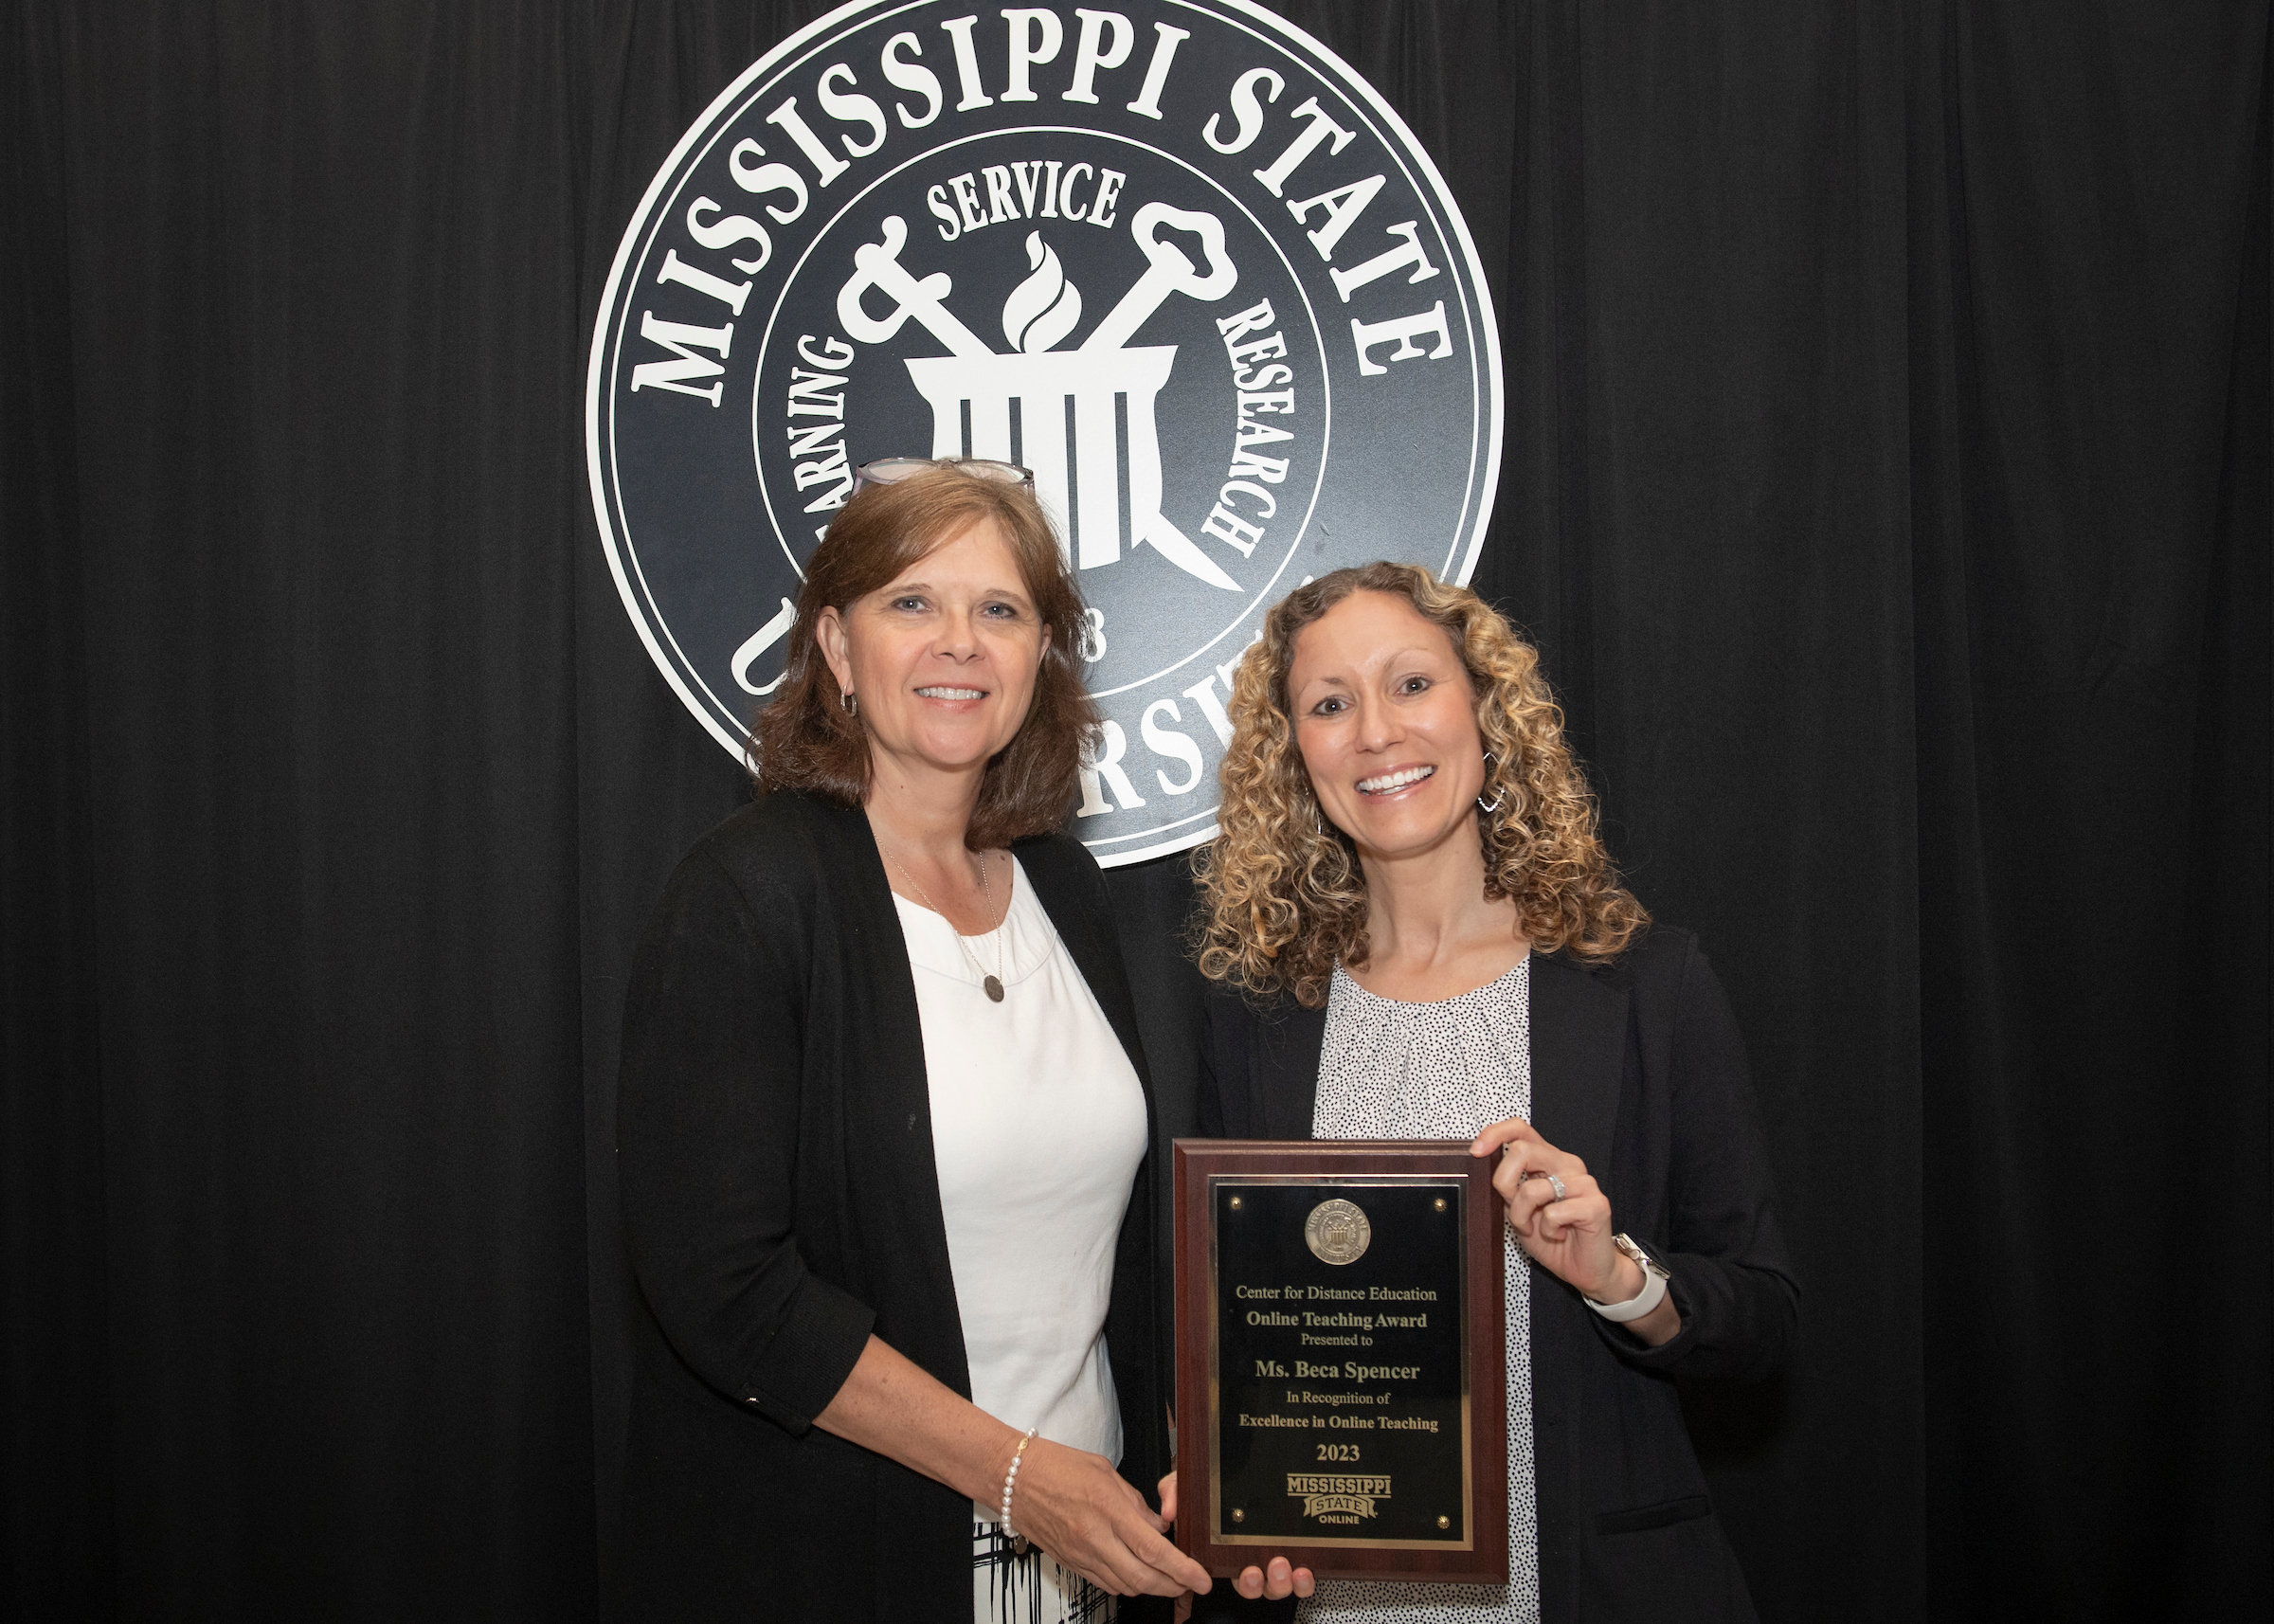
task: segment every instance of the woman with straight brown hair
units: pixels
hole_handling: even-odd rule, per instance
[[[703,838],[677,871],[638,952],[628,991],[617,1132],[627,1239],[654,1329],[640,1358],[630,1430],[621,1590],[625,1616],[674,1620],[1092,1620],[1114,1616],[1113,1597],[1170,1597],[1207,1579],[1168,1542],[1140,1489],[1167,1466],[1146,1162],[1153,1120],[1146,1071],[1099,871],[1068,835],[1085,729],[1094,721],[1076,662],[1081,603],[1028,476],[1006,463],[874,462],[810,562],[787,644],[785,682],[754,731],[755,803]]]

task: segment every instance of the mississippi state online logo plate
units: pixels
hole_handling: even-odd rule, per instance
[[[1075,830],[1107,866],[1174,852],[1213,835],[1230,677],[1270,605],[1306,579],[1347,564],[1397,557],[1466,582],[1489,517],[1501,444],[1501,374],[1494,317],[1465,225],[1426,153],[1374,90],[1324,46],[1252,3],[1167,1],[1115,9],[860,3],[839,9],[766,55],[714,100],[655,178],[617,253],[594,337],[587,387],[587,456],[599,525],[624,603],[661,672],[718,743],[740,758],[749,719],[775,688],[802,570],[864,460],[893,455],[973,455],[1031,467],[1092,608],[1080,655],[1106,720],[1084,773]]]

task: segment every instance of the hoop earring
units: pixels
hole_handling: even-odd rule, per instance
[[[1476,799],[1476,804],[1479,810],[1488,815],[1496,813],[1500,810],[1504,798],[1497,797],[1489,803],[1480,793]],[[1483,758],[1488,769],[1487,776],[1489,781],[1490,775],[1489,768],[1496,765],[1496,757],[1489,750],[1484,753]]]
[[[850,692],[840,692],[840,705],[847,713],[857,717],[859,713],[857,695]]]

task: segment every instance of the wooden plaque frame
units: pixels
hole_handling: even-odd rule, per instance
[[[1176,1380],[1179,1484],[1178,1545],[1214,1576],[1232,1576],[1278,1555],[1322,1578],[1408,1579],[1436,1582],[1507,1583],[1507,1575],[1503,1205],[1489,1182],[1499,1158],[1471,1157],[1466,1141],[1236,1141],[1181,1139],[1174,1143],[1174,1286],[1177,1324]],[[1420,1179],[1463,1182],[1465,1194],[1461,1240],[1466,1373],[1465,1438],[1445,1441],[1468,1450],[1466,1544],[1404,1543],[1322,1534],[1300,1543],[1228,1535],[1219,1529],[1217,1253],[1212,1193],[1219,1183],[1308,1184],[1408,1182]]]

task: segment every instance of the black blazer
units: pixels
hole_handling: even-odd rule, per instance
[[[811,1426],[846,1379],[872,1331],[961,1395],[971,1391],[936,1176],[921,1026],[904,936],[865,814],[780,793],[746,808],[702,839],[677,871],[637,952],[627,997],[617,1124],[623,1199],[630,1252],[654,1326],[635,1375],[625,1485],[621,1598],[625,1618],[833,1621],[970,1617],[972,1505],[944,1485]],[[1162,1339],[1153,1309],[1149,1166],[1137,1175],[1116,1253],[1107,1336],[1125,1432],[1122,1473],[1150,1498],[1165,1461]],[[1078,841],[1055,836],[1020,844],[1022,869],[1135,1066],[1152,1116],[1151,1088],[1100,874]]]
[[[1543,1615],[1545,1624],[1600,1620],[1751,1620],[1756,1615],[1719,1525],[1685,1428],[1673,1376],[1759,1377],[1783,1362],[1796,1333],[1798,1292],[1776,1214],[1768,1163],[1741,1038],[1718,981],[1688,932],[1657,926],[1612,968],[1591,968],[1569,957],[1534,955],[1530,977],[1531,1123],[1547,1141],[1584,1161],[1611,1199],[1614,1221],[1669,1267],[1683,1330],[1655,1350],[1591,1311],[1578,1292],[1533,1264],[1529,1329]],[[1262,1012],[1221,993],[1211,1002],[1210,1070],[1200,1110],[1203,1133],[1237,1138],[1308,1139],[1326,1014],[1284,1001]]]

